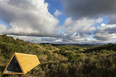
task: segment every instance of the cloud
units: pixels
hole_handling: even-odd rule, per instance
[[[80,19],[84,17],[87,18],[94,19],[92,18],[97,18],[105,16],[108,16],[106,17],[110,19],[108,20],[112,20],[108,23],[116,23],[116,0],[63,0],[62,3],[63,3],[65,10],[64,8],[65,13],[66,13],[72,17],[76,19]]]
[[[107,24],[103,24],[102,22],[101,26],[96,29],[97,30],[93,32],[94,34],[94,38],[98,39],[99,40],[105,41],[109,41],[113,39],[116,39],[116,24],[110,24],[112,25]]]
[[[96,21],[96,23],[101,23],[103,20],[103,18],[98,18]]]
[[[63,43],[64,43],[67,44],[65,43],[70,44],[94,44],[101,43],[101,41],[96,39],[84,38],[78,33],[72,33],[74,34],[70,34],[72,35],[68,38],[63,39],[62,42]]]
[[[54,12],[54,16],[57,17],[62,14],[62,12],[57,10]]]
[[[62,38],[49,37],[44,37],[46,38],[42,38],[41,40],[49,43],[53,43],[62,42]]]
[[[64,6],[64,11],[66,15],[67,13],[67,15],[72,17],[67,19],[66,19],[64,23],[64,28],[67,33],[72,33],[76,32],[79,33],[81,39],[82,37],[83,41],[80,42],[88,43],[86,42],[91,43],[89,42],[94,43],[102,43],[115,42],[111,40],[114,40],[116,37],[116,25],[115,27],[116,23],[116,0],[93,0],[95,1],[91,0],[62,0],[62,2]],[[94,26],[96,23],[101,23],[103,22],[103,18],[100,18],[105,16],[108,20],[109,20],[108,24],[101,24],[101,26],[96,29]],[[84,38],[90,36],[92,31],[93,31],[93,35],[95,39],[94,40],[90,39],[85,39],[87,40],[83,39]],[[72,37],[71,40],[73,40]]]
[[[108,24],[116,24],[116,13],[108,16],[109,21]]]
[[[19,38],[20,39],[25,40],[23,41],[28,41],[32,43],[41,43],[45,41],[41,41],[41,38],[43,37],[39,37],[29,36],[23,36],[11,35],[7,35],[13,37],[15,39]]]
[[[8,27],[5,33],[7,34],[18,35],[25,35],[42,36],[47,36],[54,35],[55,30],[58,25],[59,21],[59,20],[53,17],[48,11],[48,3],[45,3],[44,0],[31,0],[33,1],[25,0],[0,0],[0,19],[4,21],[5,22],[9,23],[11,26],[9,29]]]
[[[5,25],[1,24],[0,25],[0,34],[4,34],[7,29],[7,27]]]
[[[4,24],[0,24],[0,34],[7,34],[11,36],[11,35],[15,38],[19,38],[24,40],[27,41],[38,43],[48,43],[46,42],[53,43],[99,43],[104,42],[102,43],[111,42],[113,41],[111,40],[116,38],[116,24],[111,24],[114,23],[115,23],[116,19],[116,4],[115,6],[116,1],[114,0],[111,1],[107,0],[95,0],[97,1],[89,0],[72,0],[74,1],[67,0],[63,0],[65,9],[63,10],[72,17],[67,18],[62,26],[58,26],[59,20],[56,18],[54,17],[57,17],[62,14],[62,12],[58,10],[55,11],[54,16],[49,13],[48,10],[48,3],[47,3],[43,0],[31,0],[33,1],[25,0],[0,0],[0,19],[10,25],[10,27],[6,27]],[[103,22],[103,18],[100,17],[106,16],[110,21],[108,24],[103,24],[99,27],[96,29],[94,25],[98,23],[102,23]],[[94,39],[86,38],[92,34],[92,32],[93,30]]]
[[[84,37],[83,39],[78,33],[74,33],[69,35],[71,36],[68,38],[63,39],[63,42],[68,43],[82,43],[80,42],[84,41]]]
[[[64,23],[63,25],[63,29],[64,29],[66,33],[72,33],[77,32],[81,34],[83,34],[90,33],[90,32],[95,30],[96,28],[93,26],[97,23],[99,23],[103,21],[103,19],[102,18],[94,19],[89,19],[85,18],[78,20],[74,20],[71,18],[67,18]]]

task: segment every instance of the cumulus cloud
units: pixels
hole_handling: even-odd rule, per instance
[[[48,3],[45,3],[44,0],[31,0],[33,1],[25,0],[0,0],[0,19],[4,21],[5,22],[9,23],[11,26],[11,27],[7,29],[5,33],[8,34],[25,35],[42,36],[48,36],[53,35],[57,26],[58,26],[59,20],[53,17],[48,11]]]
[[[101,23],[103,20],[103,18],[98,18],[96,21],[96,23]]]
[[[68,38],[63,39],[62,42],[62,43],[73,44],[96,44],[101,43],[101,41],[96,39],[84,38],[78,33],[72,33],[74,34],[70,34],[72,35]]]
[[[41,39],[43,41],[49,43],[58,43],[62,42],[62,38],[49,37],[45,37]]]
[[[63,2],[65,9],[64,9],[67,14],[76,19],[80,19],[84,17],[91,18],[97,18],[105,16],[111,20],[109,23],[116,23],[116,0],[64,0],[61,2]]]
[[[57,17],[62,14],[62,12],[57,10],[54,12],[54,16]]]
[[[74,33],[69,35],[71,36],[68,38],[63,39],[63,42],[68,43],[76,43],[74,42],[78,43],[82,43],[80,42],[84,41],[84,37],[83,39],[79,34],[80,33]]]
[[[43,37],[39,37],[29,36],[21,36],[17,35],[19,36],[15,35],[7,35],[13,37],[15,39],[19,38],[20,39],[25,40],[23,41],[28,41],[32,43],[41,43],[45,41],[41,41],[41,38]]]
[[[77,32],[81,34],[91,33],[90,32],[95,30],[97,29],[92,25],[96,25],[94,24],[99,23],[103,21],[103,19],[102,18],[94,19],[90,19],[84,18],[80,20],[74,20],[71,18],[67,18],[64,23],[63,26],[63,27],[67,34],[68,33],[72,33]]]
[[[7,29],[7,27],[5,25],[1,24],[0,25],[0,34],[4,34]]]
[[[17,35],[19,36],[15,35],[7,35],[13,37],[15,40],[17,38],[25,40],[23,41],[28,41],[32,43],[60,43],[61,44],[62,43],[62,39],[61,38],[49,37],[42,37],[28,36],[23,36]]]
[[[116,13],[108,16],[109,21],[108,24],[116,24]]]
[[[112,25],[106,24],[101,24],[101,26],[96,29],[98,30],[94,31],[94,38],[99,39],[97,40],[108,41],[114,39],[116,39],[116,24],[110,24]]]

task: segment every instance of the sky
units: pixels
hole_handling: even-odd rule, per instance
[[[0,0],[0,34],[6,34],[15,38],[16,39],[17,38],[34,43],[46,43],[65,44],[96,44],[100,43],[104,44],[111,43],[116,43],[116,0]]]

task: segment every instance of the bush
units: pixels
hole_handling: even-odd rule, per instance
[[[49,55],[47,59],[50,60],[58,60],[58,56],[57,58],[56,55],[52,54],[53,55]]]
[[[44,51],[44,55],[50,55],[50,51],[46,51],[48,50]]]
[[[0,77],[4,76],[2,74],[1,68],[0,70]]]
[[[70,55],[68,59],[68,61],[77,61],[75,60],[80,59],[80,54],[74,53],[70,54]]]
[[[63,47],[59,52],[60,54],[65,55],[66,51]]]

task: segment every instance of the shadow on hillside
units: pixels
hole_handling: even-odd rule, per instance
[[[1,71],[3,72],[5,68],[5,66],[0,66]]]
[[[96,52],[100,52],[100,51],[105,49],[109,51],[111,50],[116,51],[116,45],[114,44],[110,45],[106,45],[98,47],[88,49],[84,51],[83,52],[83,53],[87,53],[95,51]]]

